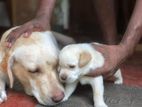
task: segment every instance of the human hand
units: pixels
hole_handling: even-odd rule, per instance
[[[50,30],[50,27],[49,22],[46,17],[42,16],[38,17],[37,17],[30,21],[11,31],[10,33],[6,38],[6,46],[9,48],[13,47],[12,46],[18,38],[22,35],[25,37],[29,37],[32,32],[35,31],[39,31]]]
[[[97,76],[102,75],[106,78],[111,76],[115,73],[119,66],[129,55],[129,53],[127,53],[125,46],[121,45],[123,44],[117,45],[100,45],[94,44],[95,49],[101,53],[102,53],[102,54],[104,58],[105,59],[104,64],[102,67],[98,68],[95,70],[91,70],[87,76],[91,76],[93,77]]]

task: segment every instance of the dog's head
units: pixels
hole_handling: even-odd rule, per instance
[[[17,54],[21,56],[15,56],[13,61],[13,65],[12,70],[15,75],[22,84],[24,86],[25,92],[29,95],[33,95],[41,104],[48,105],[53,105],[59,102],[63,99],[64,95],[64,91],[63,88],[58,79],[56,70],[57,64],[57,59],[50,56],[50,57],[46,55],[40,51],[34,51],[34,53],[29,53],[30,49],[27,48],[23,54],[22,50],[17,51]],[[36,49],[39,50],[41,49]],[[33,46],[32,48],[34,48]],[[27,51],[27,55],[26,53]]]
[[[44,39],[43,37],[43,41],[37,40],[39,41],[33,42],[31,43],[34,43],[29,45],[31,37],[28,39],[22,42],[22,40],[19,40],[19,44],[16,41],[16,43],[8,54],[4,56],[1,66],[5,71],[7,67],[10,83],[12,88],[13,84],[13,78],[14,78],[12,74],[14,74],[17,78],[22,84],[24,88],[26,93],[35,97],[39,102],[40,103],[46,105],[52,105],[56,104],[62,100],[64,96],[64,91],[63,87],[59,81],[58,78],[57,74],[56,70],[57,71],[58,53],[57,49],[52,42],[50,38],[49,41],[47,41],[45,40],[47,36],[46,34]],[[40,32],[36,37],[36,34],[33,38],[33,40],[39,37],[40,39],[41,37]],[[42,41],[43,44],[44,40],[47,45],[41,45],[41,43]],[[19,45],[20,44],[25,44],[23,45]]]
[[[73,45],[69,45],[63,48],[60,53],[59,56],[59,66],[58,70],[59,74],[59,77],[62,82],[66,82],[68,83],[76,81],[82,74],[82,70],[85,69],[85,66],[88,65],[91,60],[92,57],[90,53],[86,51],[84,51],[81,49],[80,48],[78,45],[72,44]]]

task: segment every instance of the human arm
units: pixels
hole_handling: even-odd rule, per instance
[[[115,71],[124,60],[128,58],[128,56],[129,56],[133,53],[136,46],[140,40],[141,39],[142,31],[142,0],[137,0],[135,6],[135,7],[130,20],[127,28],[121,41],[118,45],[94,45],[96,49],[100,52],[101,52],[105,59],[105,61],[104,66],[95,70],[89,71],[91,72],[87,75],[92,76],[103,75],[107,77],[115,73]]]
[[[32,32],[33,31],[39,31],[50,30],[50,22],[52,14],[56,0],[39,0],[39,7],[37,12],[35,18],[34,18],[31,20],[22,25],[18,28],[14,30],[7,36],[6,41],[6,45],[9,49],[21,35],[24,34],[25,37],[28,37]]]

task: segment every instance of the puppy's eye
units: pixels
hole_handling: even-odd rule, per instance
[[[35,70],[29,70],[30,73],[39,73],[40,72],[40,68],[36,68]]]
[[[69,68],[73,69],[74,67],[75,69],[75,65],[69,65]]]

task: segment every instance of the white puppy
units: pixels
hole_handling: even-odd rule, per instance
[[[83,43],[81,44],[74,44],[66,46],[62,49],[59,55],[59,77],[61,81],[66,83],[65,90],[65,94],[64,101],[68,99],[71,94],[72,94],[76,87],[78,82],[79,82],[82,84],[89,84],[91,85],[93,90],[94,104],[95,107],[107,107],[107,106],[104,101],[103,94],[104,94],[103,77],[101,76],[95,77],[91,77],[83,76],[92,70],[94,70],[99,67],[103,66],[105,60],[101,53],[96,50],[95,49],[92,45],[92,44]],[[118,79],[114,82],[117,84],[121,84],[123,82],[120,70],[118,70],[115,75],[115,77]]]
[[[24,88],[26,93],[35,97],[39,102],[40,103],[46,105],[52,105],[56,104],[61,101],[64,97],[64,90],[58,79],[56,70],[57,70],[58,57],[59,51],[56,41],[52,32],[48,31],[42,32],[33,32],[29,38],[25,38],[22,36],[18,39],[14,45],[9,49],[5,47],[5,39],[10,32],[16,28],[13,28],[4,33],[0,42],[0,103],[4,102],[7,98],[6,92],[5,90],[5,86],[7,82],[10,82],[10,87],[14,86],[13,85],[14,79],[13,74],[15,75],[22,84]],[[66,41],[65,44],[69,44],[70,40],[68,37],[63,37],[65,36],[55,33],[53,34],[57,35],[57,39],[63,39],[61,40],[67,39],[68,43]]]

